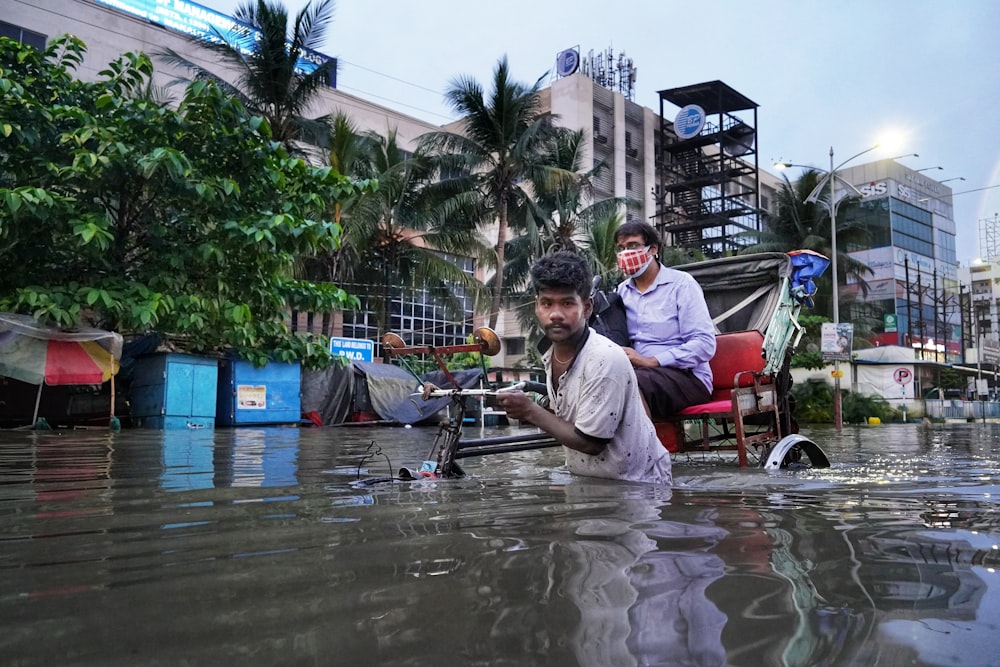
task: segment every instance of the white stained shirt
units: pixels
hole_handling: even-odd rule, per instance
[[[551,374],[551,347],[544,356],[549,392],[556,415],[572,423],[579,432],[593,437],[610,440],[601,454],[590,455],[564,447],[567,467],[573,473],[587,476],[664,484],[672,484],[670,455],[657,438],[653,424],[645,414],[634,371],[623,349],[615,343],[592,330],[569,368],[559,379],[559,391],[554,391]]]

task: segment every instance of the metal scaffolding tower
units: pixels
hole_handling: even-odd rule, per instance
[[[685,87],[660,91],[660,127],[657,150],[656,224],[669,245],[697,249],[709,258],[730,255],[749,242],[736,236],[743,231],[760,229],[759,184],[756,140],[757,104],[719,80]],[[681,112],[703,113],[703,122],[695,136],[685,137],[664,114],[668,103],[681,108]],[[736,112],[751,112],[749,120],[737,116]]]
[[[1000,240],[998,240],[998,233],[1000,233],[1000,214],[995,213],[993,219],[986,218],[979,220],[978,228],[979,236],[979,257],[989,263],[993,262],[1000,257]]]

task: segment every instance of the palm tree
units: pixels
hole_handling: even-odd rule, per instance
[[[465,316],[455,295],[460,291],[470,295],[475,303],[481,301],[482,285],[456,263],[449,255],[481,254],[485,252],[477,236],[467,228],[448,224],[425,191],[433,171],[428,161],[419,155],[410,157],[398,146],[395,130],[385,136],[369,133],[361,137],[361,144],[368,146],[368,169],[379,185],[376,191],[361,197],[344,215],[343,255],[333,278],[338,282],[380,287],[378,292],[367,290],[367,305],[376,315],[379,328],[388,329],[391,300],[401,290],[409,287],[428,290],[435,301],[444,305],[454,319],[461,320]]]
[[[748,231],[740,235],[754,239],[754,243],[743,250],[743,254],[754,252],[785,252],[796,249],[808,249],[828,255],[831,247],[828,209],[818,203],[806,202],[806,198],[818,184],[822,173],[815,170],[807,170],[793,185],[783,173],[784,181],[777,193],[776,202],[776,214],[765,218],[765,223],[761,231]]]
[[[371,133],[361,133],[345,113],[339,112],[331,119],[327,144],[327,162],[335,170],[357,182],[373,179],[378,168],[375,163],[379,137]],[[351,251],[350,243],[343,242],[336,251],[317,258],[316,264],[322,267],[320,280],[339,282],[348,271],[343,268],[347,256]],[[331,214],[332,220],[343,227],[353,207],[370,193],[366,192],[335,203]]]
[[[542,78],[529,86],[511,80],[506,55],[498,63],[494,70],[491,90],[488,97],[481,85],[470,77],[462,76],[453,81],[445,96],[453,109],[462,115],[461,132],[440,131],[429,133],[421,138],[421,149],[434,158],[440,181],[435,189],[448,202],[441,210],[454,221],[470,222],[482,230],[496,222],[498,229],[491,260],[496,270],[490,286],[489,326],[495,327],[505,291],[505,257],[511,214],[529,203],[534,184],[544,179],[554,181],[575,178],[575,174],[545,165],[543,148],[555,131],[548,116],[541,111],[539,94]]]
[[[756,241],[744,249],[741,254],[756,252],[785,252],[801,249],[809,249],[829,257],[832,253],[831,233],[828,200],[829,194],[825,192],[818,202],[807,202],[806,199],[817,186],[824,175],[821,171],[809,169],[793,184],[785,177],[776,199],[776,214],[766,218],[763,230],[746,232],[740,235]],[[871,269],[844,251],[853,243],[864,245],[862,241],[869,235],[857,214],[857,199],[848,199],[839,205],[837,220],[838,258],[839,275],[855,280],[864,294],[869,289],[864,278],[872,273]]]
[[[540,163],[547,168],[540,170],[533,182],[533,198],[523,201],[520,207],[510,215],[509,227],[520,233],[507,241],[504,283],[514,292],[527,285],[529,268],[535,259],[547,253],[562,249],[586,253],[596,274],[603,274],[616,266],[613,249],[609,256],[594,253],[592,231],[596,225],[607,225],[609,220],[619,224],[624,210],[633,203],[627,197],[617,197],[593,202],[593,180],[607,167],[602,161],[588,171],[581,171],[586,143],[586,133],[582,130],[555,129],[541,149]]]
[[[530,265],[540,256],[558,250],[570,250],[580,253],[586,258],[601,281],[603,290],[612,289],[620,277],[616,264],[614,233],[623,220],[625,210],[635,203],[625,196],[593,201],[593,180],[607,167],[602,161],[588,171],[581,171],[587,138],[584,130],[562,130],[555,133],[542,148],[541,163],[550,167],[540,173],[534,183],[534,198],[525,202],[511,219],[511,228],[522,232],[508,241],[506,255],[505,282],[510,288],[519,323],[532,343],[543,336],[532,309],[534,299],[528,288]],[[573,174],[573,178],[567,178],[564,174]]]
[[[292,148],[292,142],[296,140],[318,142],[327,134],[323,120],[306,118],[305,113],[336,69],[336,61],[331,59],[307,74],[297,71],[296,66],[306,51],[318,49],[333,19],[334,0],[318,0],[306,4],[296,15],[291,26],[287,10],[281,3],[270,0],[248,0],[237,8],[234,18],[246,27],[246,36],[256,33],[250,53],[244,53],[241,44],[215,30],[217,41],[199,43],[217,56],[221,67],[237,72],[234,83],[169,49],[159,54],[166,62],[192,70],[195,80],[214,80],[223,90],[240,100],[250,113],[264,118],[269,123],[272,139]]]

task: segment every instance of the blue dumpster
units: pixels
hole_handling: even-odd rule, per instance
[[[216,401],[218,377],[218,363],[216,359],[177,353],[157,353],[137,358],[131,386],[131,411],[132,422],[135,427],[158,429],[189,428],[213,428],[215,423]]]
[[[271,362],[259,368],[246,361],[237,359],[222,359],[219,364],[218,399],[216,410],[216,426],[227,426],[299,423],[301,419],[301,372],[299,363]]]

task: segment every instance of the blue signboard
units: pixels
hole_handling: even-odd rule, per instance
[[[230,44],[236,45],[245,54],[251,53],[254,41],[260,37],[249,27],[226,15],[187,0],[95,0],[101,4],[186,35],[212,42],[218,42],[220,36]],[[295,68],[301,74],[307,74],[315,70],[324,63],[336,59],[305,48]],[[330,85],[335,88],[335,67],[330,73]]]
[[[336,356],[344,356],[353,361],[357,361],[374,362],[374,342],[369,340],[348,338],[331,337],[330,342],[330,353]]]

